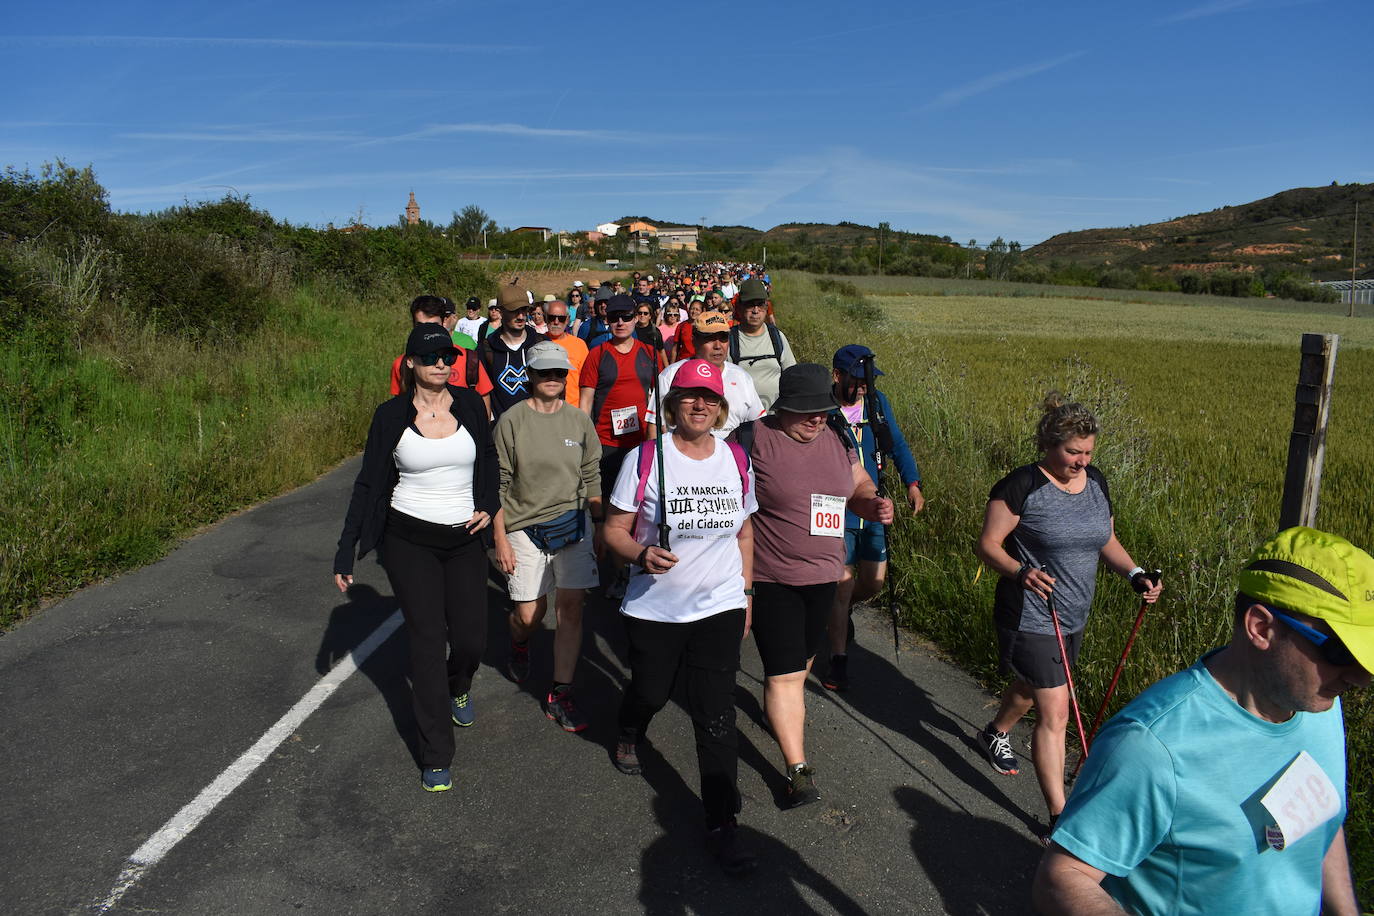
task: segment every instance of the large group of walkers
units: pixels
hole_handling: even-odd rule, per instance
[[[405,618],[422,788],[436,792],[453,787],[454,729],[475,724],[473,677],[487,646],[487,577],[498,576],[509,598],[507,675],[518,684],[531,677],[530,641],[554,604],[552,678],[542,702],[547,718],[571,733],[589,727],[575,690],[586,598],[596,592],[619,606],[630,674],[618,712],[611,762],[623,774],[641,773],[640,750],[653,719],[680,684],[694,729],[706,845],[726,874],[745,875],[758,863],[740,841],[735,685],[743,644],[752,637],[764,672],[764,713],[777,745],[789,808],[818,801],[824,789],[806,749],[805,684],[820,654],[819,680],[827,690],[849,689],[853,606],[879,594],[887,577],[888,529],[899,510],[920,514],[926,503],[920,471],[886,394],[877,390],[877,356],[862,342],[843,346],[824,364],[798,363],[775,311],[770,278],[758,265],[710,262],[538,297],[514,282],[485,304],[425,294],[412,301],[406,347],[391,366],[391,394],[374,413],[335,559],[335,584],[350,588],[355,559],[376,550]],[[1066,799],[1065,760],[1071,710],[1078,712],[1072,677],[1102,566],[1129,582],[1145,609],[1159,599],[1164,580],[1140,567],[1118,539],[1109,483],[1092,461],[1100,426],[1089,408],[1050,392],[1034,434],[1039,460],[1012,470],[991,489],[975,553],[998,578],[992,611],[1002,669],[1011,679],[995,717],[973,736],[997,774],[1019,773],[1011,729],[1034,708],[1031,758],[1046,806],[1045,855],[1034,883],[1034,904],[1045,912],[1357,912],[1344,844],[1345,778],[1339,694],[1374,670],[1374,559],[1338,536],[1292,528],[1262,546],[1240,575],[1230,644],[1136,698],[1097,735],[1074,793]]]

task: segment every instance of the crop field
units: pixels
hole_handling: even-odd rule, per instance
[[[1138,293],[1120,299],[1032,298],[1007,289],[981,296],[942,291],[956,282],[864,277],[853,283],[784,273],[775,281],[779,320],[801,358],[827,363],[837,346],[858,341],[871,345],[885,374],[880,380],[921,467],[929,507],[920,517],[903,519],[895,534],[894,576],[904,621],[997,688],[992,609],[993,581],[972,553],[990,486],[1009,469],[1036,459],[1031,440],[1039,400],[1053,387],[1094,407],[1103,426],[1095,458],[1111,485],[1118,535],[1140,564],[1164,569],[1166,595],[1147,619],[1114,701],[1114,707],[1228,639],[1236,568],[1277,525],[1303,332],[1341,334],[1318,524],[1368,549],[1374,545],[1374,444],[1367,435],[1374,396],[1374,322],[1343,317],[1344,306]],[[1358,692],[1346,699],[1351,781],[1348,828],[1364,898],[1374,892],[1374,697]],[[1103,574],[1077,675],[1087,716],[1100,701],[1138,607],[1125,581]]]

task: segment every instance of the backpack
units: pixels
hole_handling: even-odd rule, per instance
[[[635,494],[635,504],[637,508],[644,500],[650,472],[653,466],[656,450],[652,445],[651,441],[646,439],[640,446],[638,461],[638,482]],[[748,473],[750,465],[750,459],[745,449],[735,442],[725,442],[732,454],[740,476],[742,488],[742,496],[747,496],[750,491]],[[631,534],[637,536],[639,519],[638,513]],[[664,497],[660,494],[660,500]]]
[[[476,393],[479,379],[479,371],[480,361],[475,351],[465,351],[465,377],[467,387]]]
[[[763,359],[773,358],[781,364],[783,352],[783,342],[781,332],[771,323],[764,324],[773,347],[773,353],[760,356],[741,357],[739,339],[740,329],[738,325],[730,329],[729,335],[729,360],[734,363],[741,364],[741,358],[751,364]]]

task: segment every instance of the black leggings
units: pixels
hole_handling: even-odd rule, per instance
[[[631,676],[618,716],[622,739],[639,741],[654,716],[670,698],[680,665],[685,667],[687,704],[693,723],[707,829],[729,822],[740,810],[741,803],[737,787],[738,744],[735,716],[734,693],[745,614],[742,607],[687,623],[660,622],[625,616]]]
[[[408,635],[414,712],[419,732],[419,762],[423,768],[450,767],[455,752],[450,699],[468,692],[485,647],[487,626],[486,591],[487,560],[479,535],[468,534],[465,529],[431,524],[393,511],[389,514],[380,557],[404,616]]]

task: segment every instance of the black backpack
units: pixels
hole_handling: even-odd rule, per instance
[[[736,364],[741,364],[741,359],[752,364],[760,360],[771,358],[776,359],[780,365],[783,353],[783,342],[781,332],[772,323],[765,323],[764,326],[767,331],[773,347],[773,353],[757,356],[741,357],[739,339],[740,329],[738,325],[729,330],[729,360]]]

